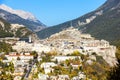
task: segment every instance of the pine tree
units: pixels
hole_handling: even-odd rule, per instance
[[[108,78],[108,80],[120,80],[120,59],[118,59],[118,63],[116,67],[113,68],[110,72]]]

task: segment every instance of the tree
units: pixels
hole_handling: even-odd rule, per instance
[[[65,62],[67,66],[69,66],[71,62],[71,60],[66,60]]]
[[[58,60],[56,58],[55,63],[58,64]]]
[[[38,55],[38,53],[36,51],[32,51],[31,55],[35,56],[34,57],[34,59],[37,59]]]
[[[28,71],[26,67],[24,70],[24,74],[25,73]]]
[[[80,52],[76,50],[77,51],[75,51],[70,55],[73,56],[80,56]]]
[[[10,61],[8,68],[9,66],[9,71],[13,73],[14,73],[14,64],[11,62]]]
[[[34,60],[30,59],[29,62],[29,64],[32,64],[32,61]]]
[[[1,71],[1,75],[0,73],[1,77],[0,75],[0,80],[13,80],[13,78],[12,74],[10,74],[14,72],[14,65],[11,61],[8,66],[7,64],[6,64],[0,61],[0,65],[2,65],[1,68],[2,66]],[[7,74],[5,73],[8,72]],[[11,73],[9,73],[10,71]]]
[[[3,52],[8,53],[13,51],[13,50],[10,44],[8,44],[4,42],[0,42],[0,52]]]
[[[8,60],[7,57],[4,56],[3,60]]]
[[[120,60],[118,60],[118,63],[116,67],[115,67],[110,71],[107,79],[110,80],[119,80],[120,78]]]
[[[70,64],[69,69],[69,74],[71,74],[73,68]]]
[[[115,66],[110,72],[109,70],[108,77],[107,79],[110,80],[119,80],[120,78],[120,47],[117,47],[116,55],[118,63],[117,66]]]
[[[34,73],[33,76],[34,79],[38,78],[38,73]]]
[[[21,60],[20,57],[17,57],[17,60]]]

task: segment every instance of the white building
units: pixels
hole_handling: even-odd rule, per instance
[[[22,76],[18,76],[14,77],[14,80],[21,80],[22,78]]]
[[[52,60],[52,61],[56,61],[57,60],[59,62],[63,62],[70,59],[73,60],[71,59],[79,58],[80,60],[80,57],[76,56],[55,56]]]
[[[33,44],[25,42],[26,41],[19,41],[13,46],[11,47],[19,52],[26,51],[31,51],[33,46]]]
[[[8,60],[9,61],[15,61],[19,58],[21,60],[22,60],[26,62],[32,59],[33,59],[33,55],[31,55],[27,53],[24,54],[26,55],[20,54],[22,55],[18,54],[14,53],[15,54],[11,53],[9,55],[5,55],[5,56]]]
[[[40,53],[44,51],[44,52],[48,52],[51,51],[51,48],[42,44],[38,43],[34,43],[32,47],[32,51],[36,51],[36,52]]]
[[[41,64],[41,68],[44,68],[45,74],[47,74],[51,72],[52,71],[53,71],[52,67],[57,66],[55,63],[51,62],[45,62]]]
[[[28,43],[24,41],[19,41],[13,46],[11,47],[19,52],[26,51],[37,51],[35,52],[41,53],[42,51],[47,52],[48,52],[52,49],[51,48],[42,44],[38,43]]]
[[[58,77],[58,80],[70,80],[69,76],[67,75],[58,75],[59,79]]]
[[[49,76],[45,74],[39,73],[38,76],[38,80],[48,80]]]

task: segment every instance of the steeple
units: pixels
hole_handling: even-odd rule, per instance
[[[33,42],[32,41],[31,34],[29,37],[29,43]]]

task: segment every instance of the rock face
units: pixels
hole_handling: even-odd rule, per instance
[[[21,24],[25,26],[31,30],[34,31],[38,31],[46,27],[46,26],[37,19],[36,20],[35,15],[34,17],[31,13],[20,10],[15,10],[5,5],[0,5],[0,17],[13,24],[20,24],[21,26]]]
[[[34,15],[31,14],[31,13],[20,10],[15,10],[9,7],[4,4],[2,4],[1,6],[0,4],[0,9],[4,10],[13,14],[15,14],[19,16],[24,19],[27,19],[32,21],[37,22],[37,20]]]

